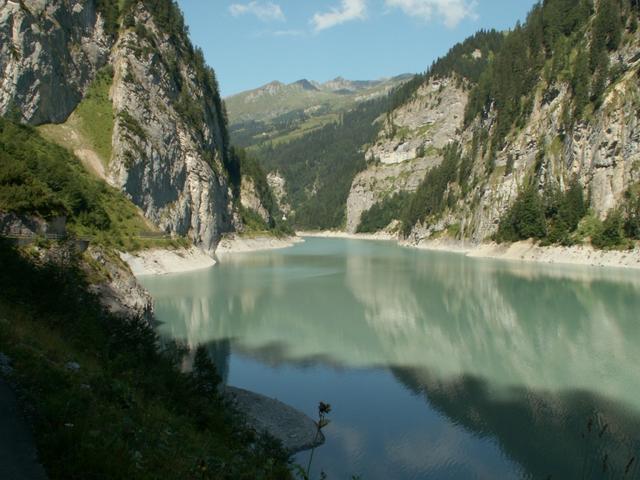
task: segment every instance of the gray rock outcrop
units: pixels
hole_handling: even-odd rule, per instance
[[[91,285],[91,290],[98,295],[103,306],[111,313],[126,318],[138,318],[149,323],[154,322],[154,313],[153,300],[149,292],[139,284],[128,266],[118,256],[110,255],[101,248],[91,247],[87,253],[100,270],[100,280]]]
[[[452,78],[434,80],[420,88],[413,100],[395,110],[386,120],[375,144],[366,151],[368,167],[357,175],[353,182],[347,202],[347,217],[346,228],[348,232],[353,233],[357,230],[362,214],[378,202],[400,191],[412,192],[416,190],[428,170],[441,162],[440,149],[456,138],[457,132],[462,125],[468,94]]]
[[[100,69],[108,64],[115,71],[109,95],[113,104],[114,126],[112,137],[112,153],[105,170],[107,181],[127,195],[142,211],[146,217],[164,232],[186,236],[205,252],[212,254],[222,234],[236,229],[240,223],[234,209],[228,164],[229,155],[224,112],[213,72],[206,67],[202,55],[193,48],[186,33],[155,17],[153,7],[137,1],[131,12],[123,12],[118,32],[109,32],[95,0],[0,0],[0,114],[34,125],[64,122],[79,104]]]
[[[270,221],[270,215],[261,200],[252,177],[247,176],[243,176],[241,183],[241,205],[245,208],[252,210],[258,214],[266,224]]]
[[[473,150],[473,133],[490,132],[495,122],[495,114],[492,110],[485,118],[465,127],[463,119],[469,91],[464,82],[454,78],[433,78],[420,88],[412,99],[389,114],[377,142],[367,150],[368,168],[355,177],[347,203],[347,231],[353,232],[357,230],[362,214],[376,203],[399,191],[414,191],[424,178],[427,171],[440,163],[444,145],[454,141],[461,145],[464,156],[471,157],[473,164],[466,192],[456,191],[456,202],[437,218],[414,226],[408,240],[415,243],[453,228],[458,238],[478,243],[485,241],[495,233],[501,219],[516,199],[523,184],[534,169],[538,169],[540,189],[552,183],[563,191],[571,178],[577,177],[593,210],[602,220],[611,210],[620,206],[630,186],[640,181],[640,136],[637,113],[640,103],[640,89],[637,79],[640,68],[640,43],[636,39],[611,55],[611,62],[625,73],[609,86],[601,106],[592,113],[588,121],[577,123],[569,133],[564,129],[563,112],[572,105],[572,94],[566,82],[537,88],[530,115],[522,128],[513,131],[501,150],[495,153],[494,168],[487,170],[488,153],[482,149]],[[555,95],[544,95],[551,90]]]
[[[291,454],[317,447],[323,444],[325,440],[324,435],[318,431],[316,422],[303,413],[277,400],[259,394],[235,387],[225,386],[225,396],[245,418],[248,425],[259,433],[266,433],[281,441],[284,448]]]
[[[223,117],[210,97],[218,93],[209,91],[193,64],[182,58],[191,47],[185,40],[170,37],[157,26],[151,13],[140,2],[131,15],[136,27],[122,31],[113,51],[114,78],[112,93],[115,117],[113,140],[113,155],[108,171],[108,182],[126,193],[148,218],[165,231],[190,237],[197,246],[212,255],[222,234],[234,229],[232,196],[223,160],[228,147],[225,143]],[[192,117],[183,110],[195,104],[202,111]],[[145,33],[144,38],[138,33],[142,28]]]
[[[77,106],[98,69],[106,64],[109,56],[112,40],[105,32],[102,20],[93,0],[70,0],[65,2],[49,0],[0,0],[0,113],[32,124],[55,123],[63,122]]]

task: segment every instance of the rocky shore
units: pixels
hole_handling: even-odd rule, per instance
[[[293,246],[298,243],[304,242],[304,240],[298,236],[284,237],[281,238],[277,237],[264,235],[250,236],[231,235],[223,238],[218,245],[215,253],[217,257],[222,257],[229,254],[240,253],[245,253],[266,250],[271,250],[287,248]]]
[[[238,411],[244,415],[248,424],[258,432],[265,432],[282,442],[285,449],[292,454],[313,448],[323,444],[325,440],[321,432],[317,432],[317,423],[303,413],[275,399],[239,388],[227,386],[224,393],[226,398],[233,404]]]
[[[135,276],[154,275],[161,275],[191,271],[209,268],[216,264],[215,260],[201,250],[195,247],[185,248],[172,250],[166,249],[155,249],[145,250],[133,253],[120,253],[122,260],[126,262]]]
[[[640,268],[640,248],[636,247],[632,250],[597,250],[589,246],[572,246],[568,247],[558,246],[539,246],[530,241],[524,241],[511,244],[500,245],[493,243],[479,245],[468,252],[466,256],[478,258],[491,258],[553,264],[582,265],[597,267],[631,268],[636,269]]]
[[[532,262],[563,265],[578,265],[600,267],[636,269],[640,268],[640,245],[630,250],[598,250],[590,246],[579,245],[566,247],[562,246],[540,246],[529,240],[509,244],[485,243],[478,244],[466,241],[461,241],[445,238],[422,240],[415,242],[402,241],[392,235],[383,232],[372,234],[361,234],[336,231],[316,231],[312,232],[297,232],[298,236],[307,237],[356,239],[361,240],[374,240],[397,241],[400,246],[424,250],[448,252],[462,254],[472,258],[489,258],[503,260]]]
[[[384,232],[378,232],[369,234],[361,233],[351,233],[343,231],[331,230],[326,230],[324,231],[302,231],[296,232],[296,235],[303,237],[328,238],[337,238],[361,240],[371,240],[392,241],[397,240],[397,236]]]

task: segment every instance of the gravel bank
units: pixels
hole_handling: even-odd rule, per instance
[[[291,453],[295,453],[316,447],[324,443],[324,437],[321,433],[317,435],[317,423],[303,413],[277,400],[252,392],[238,388],[227,386],[225,390],[225,395],[247,419],[248,424],[258,432],[265,432],[282,441],[284,448]]]
[[[127,263],[136,277],[147,275],[161,275],[186,272],[191,271],[209,268],[216,264],[214,259],[196,247],[192,247],[187,249],[178,249],[174,250],[160,249],[153,249],[132,253],[121,253],[120,255],[123,261]]]

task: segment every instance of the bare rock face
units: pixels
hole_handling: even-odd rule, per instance
[[[224,114],[212,72],[205,69],[202,58],[196,55],[185,33],[163,31],[143,2],[139,1],[116,36],[107,34],[95,0],[0,0],[0,113],[31,124],[64,122],[77,106],[100,68],[110,63],[114,71],[111,95],[115,120],[112,142],[113,152],[106,173],[107,181],[125,193],[143,212],[145,216],[165,232],[187,236],[204,251],[212,254],[222,234],[239,226],[238,214],[234,210],[225,161],[228,149]]]
[[[36,125],[44,123],[64,121],[80,102],[87,86],[94,77],[97,70],[107,62],[112,40],[105,33],[102,20],[96,9],[95,0],[69,0],[64,2],[53,0],[0,0],[0,114]]]
[[[283,447],[291,454],[317,447],[323,444],[325,440],[324,435],[318,429],[316,422],[303,413],[275,399],[235,387],[226,386],[224,390],[224,396],[245,418],[247,425],[259,433],[267,433],[281,442]]]
[[[440,150],[450,142],[457,138],[457,131],[462,125],[467,98],[467,93],[452,79],[435,79],[420,88],[415,99],[397,109],[388,117],[376,143],[365,153],[369,164],[368,168],[357,175],[353,182],[347,202],[347,217],[346,228],[348,232],[353,233],[357,230],[362,214],[378,202],[389,196],[401,191],[414,192],[422,181],[427,171],[441,162]]]
[[[213,92],[207,91],[193,64],[183,59],[188,48],[180,39],[172,38],[160,30],[141,2],[133,13],[134,27],[122,32],[113,50],[114,77],[112,96],[116,118],[113,136],[113,155],[108,171],[108,182],[126,193],[148,218],[165,231],[190,237],[198,247],[212,255],[222,234],[234,228],[232,197],[223,160],[227,147],[224,136],[223,115],[212,102]],[[188,101],[202,109],[202,118],[184,113]],[[144,36],[139,35],[140,28],[145,32]]]
[[[92,285],[92,291],[98,295],[103,306],[113,314],[127,318],[138,318],[150,323],[154,321],[153,301],[151,295],[139,284],[129,268],[119,257],[107,254],[104,250],[92,246],[87,253],[100,267],[107,277]]]
[[[270,214],[264,206],[259,196],[254,182],[252,178],[244,175],[241,182],[241,203],[243,207],[255,211],[267,224],[270,220]]]
[[[268,173],[267,178],[268,185],[273,193],[280,211],[286,216],[291,214],[292,210],[291,206],[286,199],[286,180],[278,171]]]
[[[555,184],[563,191],[570,179],[577,177],[594,211],[601,219],[620,205],[628,188],[640,180],[640,137],[638,113],[640,106],[640,87],[637,80],[640,69],[640,41],[627,43],[621,50],[611,54],[611,64],[618,63],[626,73],[608,88],[602,105],[590,116],[589,121],[580,123],[567,133],[563,127],[563,111],[572,105],[572,95],[567,83],[538,87],[530,116],[524,126],[508,136],[504,149],[495,153],[495,168],[488,170],[486,153],[472,150],[473,132],[491,132],[495,119],[495,112],[488,112],[488,116],[465,127],[463,120],[468,93],[455,78],[432,79],[418,90],[414,98],[388,115],[378,141],[367,152],[368,168],[355,177],[347,203],[347,231],[356,232],[362,214],[376,203],[397,192],[415,190],[429,169],[440,163],[444,146],[453,140],[461,145],[464,157],[470,157],[473,165],[468,181],[469,189],[462,195],[457,191],[457,202],[437,218],[415,226],[407,241],[415,243],[453,228],[459,239],[480,243],[491,237],[497,230],[501,219],[514,202],[526,179],[535,169],[541,191],[545,185]]]
[[[420,151],[438,150],[456,138],[456,130],[462,126],[468,94],[457,83],[453,78],[432,80],[420,88],[413,100],[395,110],[387,119],[376,144],[367,151],[367,159],[385,164],[396,164],[419,157]]]
[[[475,190],[474,195],[478,200],[476,205],[466,198],[467,213],[462,213],[464,209],[457,207],[461,213],[453,221],[467,226],[466,231],[469,238],[476,242],[482,242],[495,233],[501,218],[515,200],[526,177],[534,168],[538,159],[542,158],[540,178],[541,187],[547,183],[557,183],[562,190],[570,178],[577,177],[584,188],[592,209],[603,219],[609,211],[620,205],[629,186],[640,180],[640,135],[636,113],[640,102],[640,91],[636,77],[638,66],[627,65],[631,69],[610,91],[589,122],[579,124],[570,135],[564,135],[561,118],[563,108],[572,101],[567,86],[557,85],[557,98],[547,103],[540,94],[536,99],[532,113],[524,129],[519,132],[496,157],[496,171]],[[483,159],[476,159],[475,174],[479,179],[482,174]],[[510,158],[513,162],[513,170],[510,174],[504,169]]]

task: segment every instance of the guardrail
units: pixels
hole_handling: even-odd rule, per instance
[[[39,238],[47,240],[57,240],[55,241],[68,240],[91,241],[95,238],[94,237],[86,236],[72,237],[68,235],[55,234],[43,233],[45,234],[27,233],[12,233],[8,233],[0,234],[0,237],[20,240],[25,239],[27,240],[32,239],[37,239]]]
[[[0,237],[18,239],[33,239],[40,238],[48,240],[64,240],[71,239],[75,240],[92,241],[96,238],[93,236],[74,236],[48,233],[42,234],[30,233],[10,232],[8,233],[0,233]],[[169,240],[175,237],[168,234],[150,232],[131,236],[131,238],[138,239],[165,239]]]

